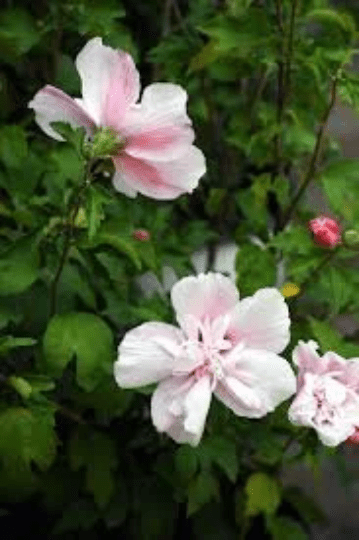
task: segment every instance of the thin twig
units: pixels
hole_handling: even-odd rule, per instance
[[[313,179],[316,173],[320,155],[323,140],[329,116],[336,102],[336,97],[338,81],[338,76],[336,75],[333,79],[331,90],[331,94],[330,101],[326,109],[322,118],[317,136],[316,143],[309,163],[308,168],[300,187],[297,193],[294,197],[287,210],[284,215],[284,219],[281,225],[283,229],[291,218],[294,211],[299,201],[305,192],[308,186]]]
[[[286,57],[285,76],[285,80],[284,84],[285,88],[284,95],[285,93],[285,100],[287,100],[290,92],[291,82],[291,77],[292,61],[294,45],[294,38],[295,22],[297,6],[297,0],[292,0],[292,7],[291,11],[289,27],[288,44]]]
[[[285,37],[283,19],[283,8],[281,0],[276,0],[275,4],[276,10],[276,17],[279,34],[279,56],[277,64],[278,65],[277,94],[277,113],[276,118],[277,126],[281,126],[282,122],[284,109],[284,87],[285,77],[284,54],[284,39]],[[280,134],[276,133],[274,137],[274,154],[275,172],[272,179],[279,173],[280,175],[282,158],[282,143]]]

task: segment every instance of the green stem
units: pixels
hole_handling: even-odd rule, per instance
[[[52,316],[56,313],[57,303],[57,291],[59,282],[70,251],[75,221],[83,199],[83,195],[91,181],[91,170],[95,160],[89,160],[86,166],[84,176],[84,180],[78,191],[75,195],[75,201],[70,207],[69,214],[63,231],[64,237],[64,243],[55,275],[50,288],[50,315]]]
[[[280,228],[284,228],[291,218],[298,204],[310,183],[315,176],[320,155],[323,140],[329,116],[335,104],[336,100],[338,80],[337,74],[333,79],[331,90],[331,94],[330,101],[326,109],[322,118],[317,136],[316,143],[309,163],[308,168],[300,187],[293,199],[284,215],[284,218]]]

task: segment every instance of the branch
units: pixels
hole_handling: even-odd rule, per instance
[[[299,201],[305,192],[308,186],[315,176],[319,159],[323,140],[329,116],[335,104],[336,100],[338,80],[338,75],[337,73],[333,80],[331,90],[331,94],[330,101],[326,109],[322,118],[317,136],[316,143],[309,163],[307,172],[296,195],[295,195],[286,212],[281,228],[284,228],[285,226],[291,218],[294,211]]]

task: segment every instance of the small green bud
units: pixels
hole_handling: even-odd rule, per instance
[[[124,146],[125,142],[124,138],[112,128],[108,127],[104,127],[106,128],[101,128],[96,132],[91,141],[87,142],[85,146],[85,151],[90,158],[96,158],[112,156],[116,155]]]
[[[344,243],[348,245],[349,246],[354,246],[358,244],[359,244],[359,231],[357,230],[352,229],[344,232],[343,239],[344,237]]]

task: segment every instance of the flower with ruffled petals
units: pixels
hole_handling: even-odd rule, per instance
[[[35,112],[37,122],[46,134],[58,140],[63,139],[50,124],[54,122],[66,122],[75,127],[84,127],[89,138],[93,137],[99,129],[113,130],[117,135],[118,151],[112,157],[116,170],[113,180],[114,188],[130,197],[134,197],[138,192],[155,199],[173,199],[186,192],[192,192],[205,172],[205,161],[202,152],[193,145],[194,135],[190,120],[186,112],[187,94],[182,87],[169,83],[154,83],[144,89],[139,104],[140,87],[139,74],[130,55],[122,51],[118,51],[102,44],[101,37],[90,40],[78,55],[76,61],[76,66],[82,81],[82,99],[74,99],[55,87],[48,85],[39,91],[29,105]]]
[[[297,394],[289,409],[289,418],[293,423],[314,428],[323,444],[329,446],[336,446],[356,433],[356,428],[359,424],[359,359],[345,360],[335,353],[330,351],[320,357],[317,352],[318,345],[313,341],[306,343],[300,341],[298,345],[293,352],[293,360],[299,369],[298,377]]]
[[[211,399],[212,393],[236,414],[249,418],[259,418],[274,410],[277,405],[291,396],[295,390],[295,377],[288,362],[278,355],[288,343],[290,321],[287,307],[282,295],[275,288],[263,288],[252,296],[240,301],[238,291],[230,279],[220,274],[210,273],[184,278],[175,284],[171,291],[172,302],[180,328],[159,322],[146,323],[128,332],[119,346],[119,357],[114,366],[115,379],[120,387],[131,388],[160,382],[152,395],[151,412],[153,423],[159,432],[165,432],[177,442],[197,445],[201,439]]]

